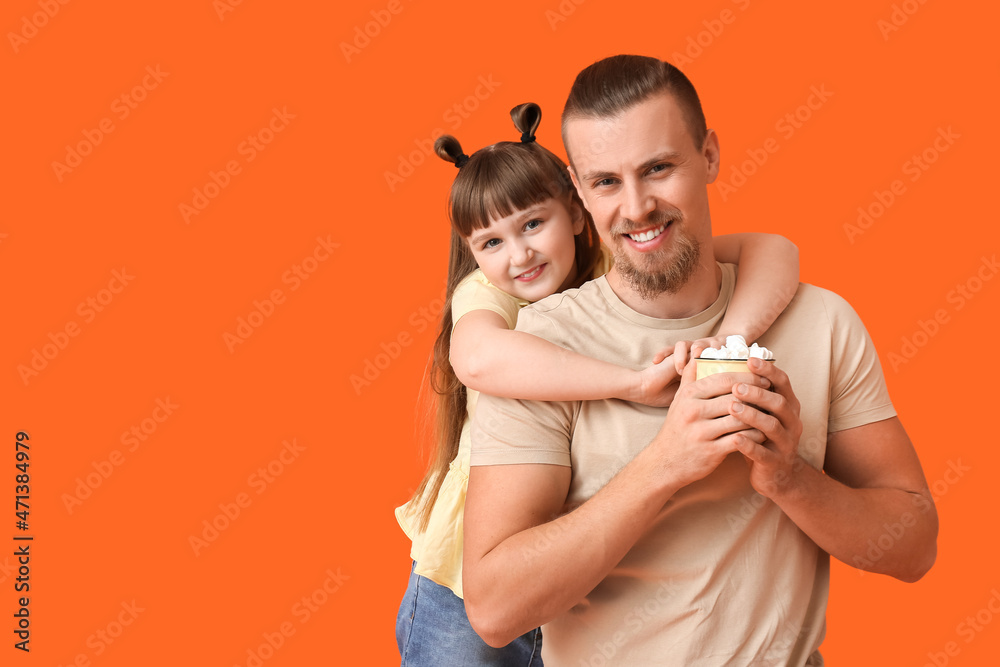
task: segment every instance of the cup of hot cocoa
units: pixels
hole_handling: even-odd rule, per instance
[[[696,360],[696,379],[701,379],[716,373],[733,372],[750,372],[747,361],[751,358],[757,358],[768,361],[774,362],[774,356],[770,350],[755,343],[748,347],[745,339],[742,335],[727,336],[725,345],[720,348],[706,348]]]

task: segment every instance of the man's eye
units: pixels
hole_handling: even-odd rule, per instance
[[[670,168],[672,165],[668,163],[662,163],[653,166],[650,170],[651,173],[661,172]]]
[[[601,179],[595,182],[594,187],[603,187],[608,186],[613,184],[613,179],[609,178],[604,178],[606,179]]]

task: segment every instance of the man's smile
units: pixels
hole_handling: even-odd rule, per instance
[[[660,235],[666,228],[668,223],[664,223],[658,227],[649,229],[638,233],[631,233],[625,234],[634,241],[641,243],[650,241]]]

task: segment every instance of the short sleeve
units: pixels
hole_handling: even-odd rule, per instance
[[[509,329],[515,329],[519,311],[527,302],[518,299],[492,285],[485,277],[480,270],[476,270],[459,283],[452,295],[452,319],[453,327],[465,315],[476,310],[487,310],[498,314],[503,317]]]
[[[890,400],[883,372],[874,345],[859,316],[844,299],[831,292],[823,291],[824,304],[832,327],[830,404],[828,432],[835,432],[887,419],[897,414]]]
[[[471,434],[472,444],[471,465],[548,464],[566,466],[571,466],[570,447],[572,428],[579,404],[574,402],[551,402],[520,400],[484,395],[480,396],[476,413],[473,418]]]

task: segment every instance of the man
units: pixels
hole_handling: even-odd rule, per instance
[[[671,408],[664,410],[614,401],[546,403],[482,397],[473,426],[473,455],[465,517],[465,600],[471,623],[487,642],[498,646],[542,623],[545,665],[819,665],[829,581],[829,557],[912,582],[931,567],[936,553],[937,517],[917,456],[890,403],[876,353],[858,317],[842,298],[819,288],[802,284],[793,300],[760,342],[776,353],[777,364],[751,360],[751,373],[715,375],[695,381],[695,363],[687,364]],[[675,67],[649,57],[617,56],[594,64],[578,75],[563,115],[563,134],[575,183],[616,263],[608,276],[539,302],[521,312],[517,327],[590,356],[640,368],[667,344],[714,335],[732,294],[735,267],[714,263],[707,189],[719,173],[719,141],[706,125],[694,87]],[[891,527],[894,545],[875,561],[866,559],[870,539],[876,541]]]

